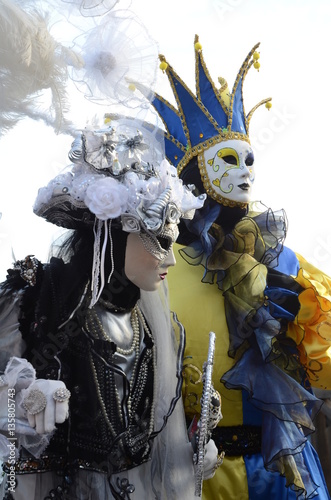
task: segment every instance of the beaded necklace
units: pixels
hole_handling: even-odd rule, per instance
[[[140,309],[137,304],[132,310],[130,320],[133,332],[133,339],[130,347],[126,349],[120,348],[116,345],[116,350],[119,354],[128,355],[135,353],[134,365],[129,380],[131,390],[127,402],[129,421],[132,421],[132,401],[133,397],[132,390],[134,382],[136,378],[139,359],[141,333],[146,332],[151,338],[151,332]],[[85,325],[86,329],[96,338],[102,338],[110,343],[112,340],[107,334],[97,313],[93,307],[87,311]],[[89,351],[89,358],[98,399],[105,421],[113,436],[116,437],[116,432],[112,423],[108,415],[107,409],[103,399],[96,368],[91,351]],[[123,425],[122,402],[116,384],[115,385],[115,394],[117,409],[117,415]],[[149,433],[152,433],[154,428],[154,413],[155,399],[153,396],[151,407],[151,414],[149,428]],[[153,358],[155,361],[154,350],[153,346]]]
[[[136,305],[131,312],[131,316],[130,320],[133,332],[133,336],[131,346],[126,349],[120,347],[116,344],[116,351],[123,355],[130,355],[135,351],[137,355],[137,349],[139,352],[140,338],[140,326],[138,316],[138,306]],[[88,331],[98,338],[101,335],[103,339],[109,342],[113,340],[111,338],[107,333],[104,328],[100,319],[95,309],[92,308],[88,310],[86,317],[86,323],[85,325]]]

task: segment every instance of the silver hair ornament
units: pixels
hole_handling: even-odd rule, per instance
[[[165,210],[170,200],[171,196],[171,187],[169,186],[162,192],[155,202],[154,202],[150,205],[148,209],[145,210],[145,214],[150,218],[164,219],[163,218],[164,210]]]
[[[68,154],[69,160],[73,163],[80,163],[83,158],[83,144],[82,137],[80,136],[76,138],[75,139],[71,146],[71,148]]]

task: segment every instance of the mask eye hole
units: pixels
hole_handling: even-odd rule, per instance
[[[246,159],[245,162],[246,166],[252,166],[254,163],[254,158],[253,154],[249,154]]]
[[[237,158],[233,155],[226,155],[221,158],[227,163],[233,165],[238,165]]]
[[[159,243],[162,248],[163,249],[167,251],[169,250],[172,242],[171,240],[165,237],[159,236],[157,236],[157,239]]]

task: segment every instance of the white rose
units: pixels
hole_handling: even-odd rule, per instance
[[[125,214],[121,216],[122,227],[123,231],[128,232],[139,232],[141,231],[141,227],[139,222],[139,218],[134,215],[130,214]]]
[[[124,185],[112,178],[109,177],[98,180],[89,186],[86,192],[84,202],[91,212],[95,214],[98,219],[103,220],[112,219],[117,217],[124,213],[127,206],[128,194],[128,190]]]

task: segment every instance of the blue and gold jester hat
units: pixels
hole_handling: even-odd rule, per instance
[[[246,116],[244,107],[243,92],[243,83],[248,71],[253,64],[257,70],[260,65],[259,61],[258,44],[254,46],[245,59],[238,73],[231,94],[224,78],[218,78],[221,87],[217,89],[209,73],[202,54],[202,47],[196,34],[195,36],[194,46],[195,52],[195,63],[196,95],[190,90],[168,63],[163,55],[159,56],[161,62],[160,67],[167,75],[177,104],[177,108],[170,103],[161,96],[155,93],[151,102],[161,118],[165,127],[165,151],[168,161],[176,167],[179,175],[191,159],[197,156],[199,165],[199,155],[212,146],[223,141],[231,139],[243,140],[249,142],[249,125],[252,115],[260,105],[265,104],[268,110],[271,106],[271,97],[260,101]],[[208,181],[204,182],[201,168],[200,173],[205,186],[210,185]],[[144,93],[144,88],[138,84],[137,88]]]

